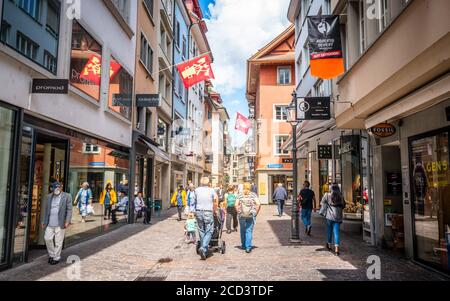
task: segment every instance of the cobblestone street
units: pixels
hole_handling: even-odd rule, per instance
[[[381,275],[383,280],[413,280],[417,281],[438,280],[449,280],[442,276],[417,265],[392,252],[375,249],[362,242],[359,235],[350,236],[343,233],[342,254],[339,258],[324,249],[326,233],[323,220],[318,217],[313,218],[313,237],[305,237],[302,232],[302,244],[297,246],[289,245],[290,217],[286,214],[282,219],[275,215],[276,207],[266,206],[262,210],[257,222],[254,237],[255,250],[249,255],[236,247],[240,245],[238,233],[222,234],[227,246],[226,254],[214,253],[207,261],[203,261],[196,255],[194,245],[188,245],[184,242],[183,231],[184,222],[177,222],[175,212],[167,211],[149,227],[140,224],[128,225],[106,235],[78,244],[63,251],[64,263],[71,254],[81,257],[81,280],[105,281],[110,280],[122,281],[145,280],[184,280],[193,281],[200,280],[223,281],[240,280],[244,281],[263,280],[277,281],[290,280],[367,280],[366,273],[368,265],[366,261],[369,255],[379,255],[382,263]],[[57,266],[48,266],[46,256],[42,256],[31,263],[0,273],[0,280],[74,280],[74,266],[63,263]]]

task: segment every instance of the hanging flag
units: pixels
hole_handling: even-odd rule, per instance
[[[235,126],[235,130],[237,130],[242,132],[246,134],[248,134],[249,130],[250,129],[252,125],[250,120],[246,117],[243,115],[239,113],[237,113],[237,117]]]
[[[324,79],[329,79],[337,77],[345,72],[341,41],[339,16],[327,15],[323,15],[319,16],[309,16],[308,19],[309,44],[310,56],[310,65],[311,75]]]
[[[196,84],[196,83],[204,81],[208,79],[214,79],[214,75],[211,66],[209,55],[204,55],[184,63],[178,65],[177,68],[180,75],[183,81],[185,88],[188,88]]]

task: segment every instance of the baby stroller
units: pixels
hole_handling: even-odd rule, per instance
[[[225,219],[225,214],[222,209],[218,209],[218,214],[214,216],[214,224],[213,228],[214,228],[212,236],[209,245],[209,249],[213,251],[220,252],[221,254],[225,254],[226,250],[226,245],[225,241],[222,240],[222,237],[223,227]],[[200,254],[199,250],[200,248],[200,241],[197,242],[196,250],[197,254]]]

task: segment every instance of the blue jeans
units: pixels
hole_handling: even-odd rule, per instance
[[[340,244],[340,223],[332,221],[327,219],[327,242],[330,244],[332,244],[332,238],[334,233],[334,238],[335,246],[337,246],[337,248]]]
[[[255,222],[255,217],[246,218],[244,217],[239,217],[240,227],[241,245],[244,250],[251,250],[253,246],[252,247],[253,230]]]
[[[214,227],[214,217],[213,212],[203,211],[197,211],[196,214],[197,221],[199,234],[200,246],[200,250],[201,250],[206,253],[208,251],[208,247],[213,233]]]
[[[303,223],[306,227],[309,226],[311,226],[311,221],[312,209],[302,208],[301,212],[301,216]]]
[[[279,215],[282,215],[283,214],[283,210],[285,201],[283,200],[276,200],[276,201],[278,208]]]

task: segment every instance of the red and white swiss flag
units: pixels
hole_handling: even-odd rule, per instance
[[[248,118],[243,115],[239,113],[237,113],[236,123],[235,126],[235,130],[241,131],[242,132],[246,134],[248,134],[249,130],[252,126],[251,122]]]
[[[178,71],[183,81],[183,83],[186,89],[200,82],[204,81],[208,79],[214,79],[214,75],[212,69],[209,55],[206,54],[199,57],[178,65],[177,66]]]

